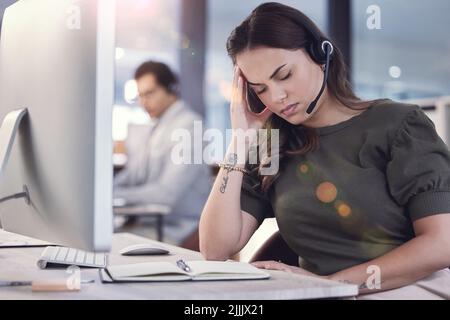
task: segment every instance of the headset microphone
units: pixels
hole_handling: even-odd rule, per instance
[[[326,60],[324,74],[324,78],[321,89],[314,101],[312,101],[306,111],[307,114],[311,114],[314,109],[315,109],[316,105],[323,93],[326,85],[327,83],[329,73],[330,57],[334,50],[333,46],[330,41],[325,40],[327,41],[323,41],[321,47],[322,51],[326,54]]]

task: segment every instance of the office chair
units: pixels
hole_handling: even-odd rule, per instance
[[[199,244],[199,231],[197,227],[189,236],[185,238],[179,246],[183,248],[198,252],[200,251]]]
[[[275,261],[279,261],[285,264],[295,266],[299,266],[299,262],[298,257],[287,244],[282,237],[279,231],[277,231],[269,238],[264,242],[262,246],[258,249],[249,262],[262,261],[268,261],[272,260]]]

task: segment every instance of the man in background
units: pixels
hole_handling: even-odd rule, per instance
[[[210,170],[206,164],[175,164],[171,158],[172,149],[178,142],[171,139],[172,133],[178,129],[184,129],[189,131],[193,138],[194,121],[202,121],[201,116],[189,108],[178,96],[178,81],[176,75],[163,63],[149,61],[139,66],[135,73],[135,79],[137,83],[140,104],[150,116],[151,120],[149,125],[138,135],[133,135],[130,131],[126,142],[126,146],[128,159],[125,168],[116,175],[114,181],[114,198],[124,200],[127,205],[137,205],[154,204],[165,205],[171,207],[171,213],[164,217],[165,225],[164,232],[166,241],[180,244],[197,229],[200,214],[208,196],[211,186]],[[190,143],[192,149],[195,143]]]

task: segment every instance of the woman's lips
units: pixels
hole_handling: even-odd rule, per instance
[[[284,109],[283,109],[281,113],[286,116],[290,116],[295,113],[296,109],[297,109],[298,103],[294,104],[292,104],[287,107]]]

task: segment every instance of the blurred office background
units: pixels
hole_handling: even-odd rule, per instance
[[[358,95],[368,99],[386,97],[403,101],[413,101],[422,105],[435,123],[441,135],[448,144],[447,96],[450,96],[450,38],[447,33],[450,28],[450,0],[431,0],[426,2],[418,0],[287,0],[279,2],[298,8],[314,20],[320,28],[338,44],[345,55],[350,71],[350,77]],[[258,5],[266,1],[250,0],[117,0],[117,33],[115,95],[113,138],[117,141],[126,139],[129,123],[146,123],[149,119],[136,103],[136,86],[133,80],[134,71],[139,64],[150,59],[158,60],[169,64],[180,76],[182,97],[205,118],[204,128],[216,128],[222,131],[230,127],[229,112],[230,91],[232,78],[232,66],[225,49],[226,40],[231,31]],[[379,13],[380,28],[370,29],[366,22],[374,14]],[[0,0],[0,23],[4,8],[15,1],[9,0]]]
[[[126,125],[128,121],[144,121],[144,114],[132,101],[136,94],[132,79],[133,72],[137,65],[150,58],[164,61],[173,67],[181,76],[182,94],[191,105],[205,116],[207,126],[223,130],[229,127],[228,106],[232,75],[231,63],[226,53],[225,42],[232,29],[236,26],[258,5],[265,1],[253,0],[242,1],[234,0],[118,0],[116,66],[116,96],[114,136],[118,140],[126,137]],[[351,72],[351,79],[358,94],[363,98],[389,97],[398,100],[433,98],[450,95],[450,37],[446,34],[450,28],[450,2],[445,0],[432,0],[426,3],[418,0],[357,0],[291,0],[281,2],[300,9],[313,19],[321,29],[336,40],[346,55]],[[381,29],[368,29],[367,21],[371,15],[367,10],[374,5],[380,8]]]
[[[224,130],[230,126],[228,109],[232,75],[232,66],[225,49],[225,42],[232,29],[240,23],[256,6],[266,1],[254,0],[117,0],[117,32],[115,98],[113,136],[116,141],[126,139],[128,123],[145,123],[148,119],[146,114],[137,104],[133,74],[137,66],[146,60],[153,59],[167,63],[180,75],[183,98],[206,118],[205,127]],[[431,0],[425,3],[419,0],[285,0],[280,2],[298,8],[312,18],[323,31],[337,42],[346,56],[352,82],[359,96],[367,99],[385,97],[400,100],[433,101],[441,97],[450,95],[450,38],[447,33],[450,28],[450,2],[446,0]],[[374,6],[379,7],[380,29],[368,29],[367,20],[373,15],[367,11]],[[16,1],[12,0],[0,0],[0,27],[4,9]]]

